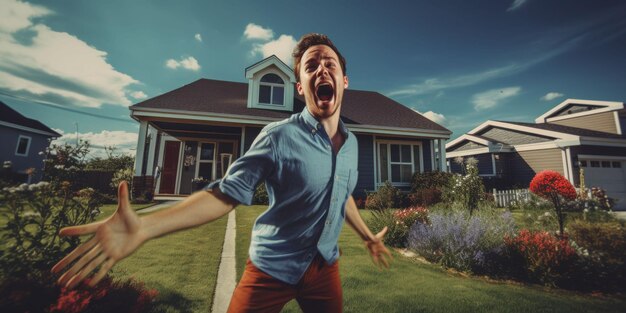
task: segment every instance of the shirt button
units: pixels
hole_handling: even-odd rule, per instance
[[[336,175],[335,178],[335,180],[339,180],[339,175]]]

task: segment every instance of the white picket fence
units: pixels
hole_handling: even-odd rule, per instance
[[[493,192],[494,199],[498,207],[508,207],[511,203],[513,201],[519,202],[523,201],[527,201],[531,199],[531,192],[527,189],[496,190],[494,187]],[[588,198],[592,198],[592,194],[590,189],[586,189]],[[577,195],[580,191],[580,188],[575,188]]]
[[[513,200],[517,202],[530,200],[531,195],[529,189],[522,189],[500,190],[496,190],[494,187],[493,192],[494,199],[498,207],[508,207]]]

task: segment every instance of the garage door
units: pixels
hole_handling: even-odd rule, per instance
[[[581,167],[583,167],[585,171],[585,184],[587,188],[596,187],[600,187],[605,190],[608,196],[617,200],[618,200],[613,210],[626,210],[626,160],[615,159],[590,158],[586,159],[581,159]]]

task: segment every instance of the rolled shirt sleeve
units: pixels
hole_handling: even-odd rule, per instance
[[[212,190],[216,187],[219,187],[220,191],[239,202],[247,205],[251,205],[257,185],[261,181],[266,179],[272,172],[275,166],[275,154],[274,145],[270,133],[264,129],[257,137],[252,144],[249,150],[241,157],[231,164],[225,176],[221,179],[211,183],[204,188]]]

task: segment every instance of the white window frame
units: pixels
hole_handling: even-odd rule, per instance
[[[416,164],[414,164],[415,155],[414,154],[414,147],[419,145],[419,171],[421,174],[424,170],[424,155],[423,146],[422,142],[418,141],[385,140],[376,140],[375,146],[376,154],[376,169],[375,173],[377,178],[376,185],[376,190],[385,182],[381,181],[382,176],[381,173],[380,146],[384,144],[384,145],[388,145],[387,153],[387,157],[388,161],[387,168],[388,178],[392,185],[398,187],[406,187],[411,185],[411,183],[393,182],[391,179],[391,168],[392,164],[391,159],[391,152],[390,145],[394,144],[401,145],[407,145],[411,147],[411,173],[416,173]],[[394,165],[406,165],[409,163],[397,162],[393,162]]]
[[[262,86],[269,86],[270,88],[270,103],[259,102],[261,101],[259,100],[257,96],[257,100],[260,105],[279,106],[284,106],[285,102],[286,83],[285,85],[284,81],[285,81],[280,75],[273,73],[266,73],[259,79],[258,94],[260,97],[260,90]],[[283,96],[282,103],[278,104],[279,103],[272,103],[273,100],[274,88],[279,87],[283,88]],[[267,75],[270,75],[273,74],[277,76],[282,80],[283,80],[283,84],[275,83],[261,82],[262,78]]]
[[[30,136],[20,135],[19,134],[18,138],[15,151],[15,155],[18,156],[28,156],[32,139]],[[26,149],[24,154],[19,153],[19,150],[20,142],[22,138],[27,139]]]
[[[204,179],[208,179],[209,181],[213,181],[215,180],[216,170],[216,157],[217,151],[218,145],[217,147],[217,142],[209,141],[203,141],[201,142],[199,141],[197,146],[196,165],[195,171],[194,178],[198,178],[199,172],[200,163],[211,163],[212,173],[212,177],[208,178],[207,177],[203,177]],[[201,151],[201,146],[204,144],[213,144],[214,146],[213,152],[213,156],[212,160],[202,160],[200,159]]]

